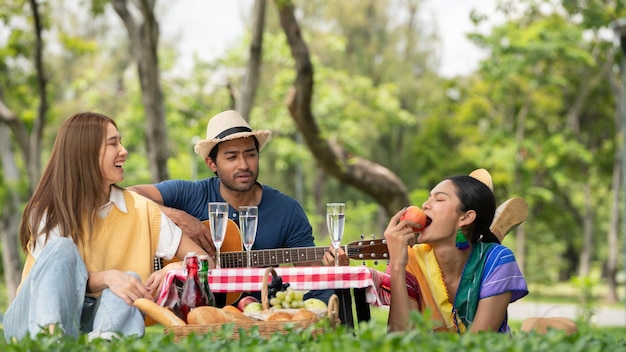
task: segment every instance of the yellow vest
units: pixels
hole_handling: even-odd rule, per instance
[[[131,271],[137,273],[141,278],[145,282],[154,270],[153,263],[158,243],[160,232],[161,212],[157,204],[131,191],[123,190],[124,197],[128,212],[124,213],[117,206],[113,205],[108,215],[102,219],[91,239],[78,246],[79,252],[85,263],[88,272],[96,272],[115,269],[123,271]],[[27,256],[22,275],[22,283],[30,271],[35,260],[29,252]]]

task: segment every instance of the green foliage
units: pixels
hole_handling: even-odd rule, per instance
[[[598,278],[590,276],[580,277],[575,275],[571,280],[575,287],[577,287],[580,291],[580,302],[577,320],[584,325],[587,326],[591,323],[597,309],[597,304],[593,292],[594,288],[598,286],[599,282]]]
[[[602,66],[612,63],[610,44],[600,39],[592,23],[596,23],[602,5],[594,1],[575,2],[583,5],[575,11],[574,2],[564,2],[569,12],[557,11],[545,1],[524,1],[520,7],[518,2],[504,1],[501,8],[508,21],[487,34],[473,34],[469,37],[478,45],[490,51],[490,57],[483,61],[476,75],[458,85],[459,105],[455,118],[465,123],[460,129],[467,131],[474,125],[474,133],[469,137],[463,137],[459,147],[465,157],[483,161],[483,166],[493,173],[497,199],[503,199],[514,195],[524,197],[532,211],[524,225],[527,243],[532,243],[524,270],[529,280],[556,280],[569,275],[576,266],[577,254],[582,245],[582,225],[587,209],[593,209],[594,233],[606,233],[610,206],[611,178],[616,150],[617,135],[605,131],[615,131],[614,95],[609,82],[611,78],[602,76]],[[545,245],[554,253],[563,253],[566,260],[556,259],[543,251]],[[605,236],[594,236],[594,249],[604,243]],[[539,269],[546,267],[545,260],[550,261],[553,274]],[[591,195],[584,193],[585,189],[592,189]],[[593,20],[581,16],[596,16]],[[517,11],[510,10],[516,5]]]
[[[492,173],[497,201],[519,195],[529,203],[531,213],[524,225],[527,247],[524,272],[529,281],[551,283],[568,277],[582,245],[582,223],[585,206],[593,209],[593,265],[600,267],[607,257],[606,235],[610,229],[611,176],[620,141],[616,133],[616,98],[610,85],[618,72],[610,72],[584,96],[580,96],[607,64],[617,62],[621,54],[613,58],[613,44],[598,34],[609,22],[626,14],[623,0],[611,4],[599,1],[500,1],[506,21],[488,32],[469,35],[475,44],[489,53],[477,71],[466,77],[444,79],[434,74],[436,37],[421,21],[420,1],[294,1],[315,70],[315,88],[312,108],[323,137],[337,140],[352,153],[387,167],[405,182],[412,204],[421,205],[430,190],[442,177],[484,167]],[[145,119],[136,69],[131,63],[125,33],[117,18],[102,17],[111,2],[99,0],[69,5],[58,0],[40,3],[45,26],[44,64],[48,72],[50,108],[43,137],[42,162],[46,161],[60,121],[80,110],[98,110],[116,119],[129,153],[123,185],[152,182],[144,142]],[[295,196],[303,204],[313,225],[317,245],[328,245],[321,204],[331,198],[346,200],[350,210],[344,243],[375,233],[379,239],[389,217],[368,196],[325,175],[304,144],[283,102],[294,80],[293,61],[273,7],[277,4],[269,1],[260,84],[250,118],[252,127],[272,129],[273,138],[262,152],[260,181]],[[160,46],[160,61],[170,156],[168,162],[171,178],[187,179],[213,176],[192,148],[195,138],[204,138],[208,117],[233,105],[227,85],[238,88],[247,61],[249,37],[233,41],[227,53],[213,62],[195,61],[192,71],[186,76],[175,75],[177,49],[173,42]],[[9,35],[0,44],[0,86],[4,101],[30,129],[39,104],[32,60],[34,42],[29,5],[24,0],[8,0],[0,4],[0,23]],[[511,233],[504,243],[515,249],[516,239]],[[0,194],[14,185],[0,184]],[[480,23],[480,13],[471,16]]]
[[[323,327],[324,323],[312,326],[302,331],[291,331],[284,335],[274,334],[268,340],[260,336],[254,330],[238,339],[232,339],[233,325],[227,325],[219,332],[202,336],[193,334],[182,338],[176,344],[172,335],[166,335],[160,332],[149,332],[144,338],[126,337],[109,341],[98,339],[89,342],[85,334],[76,339],[56,335],[52,336],[40,335],[35,339],[26,338],[18,342],[7,342],[2,349],[8,351],[129,351],[157,351],[166,352],[200,350],[239,351],[303,351],[322,352],[334,350],[409,351],[421,350],[436,351],[462,350],[467,351],[552,351],[559,352],[616,351],[626,349],[626,340],[618,334],[596,334],[592,333],[567,335],[560,331],[552,330],[543,335],[532,333],[514,333],[510,335],[494,333],[465,334],[435,333],[430,331],[429,325],[424,318],[418,314],[412,314],[411,319],[416,328],[411,331],[400,333],[388,333],[386,327],[372,321],[360,324],[355,332],[342,325],[333,329],[326,327],[324,334],[311,335],[311,329]]]

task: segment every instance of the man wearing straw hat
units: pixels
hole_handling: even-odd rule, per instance
[[[259,170],[259,153],[272,133],[268,130],[253,130],[239,113],[233,110],[228,110],[213,116],[207,126],[207,138],[196,143],[194,151],[204,159],[206,164],[217,176],[196,181],[178,180],[168,180],[155,184],[137,185],[128,188],[151,199],[161,205],[164,212],[170,218],[190,237],[210,253],[214,253],[214,248],[208,228],[202,221],[208,220],[207,202],[227,202],[229,206],[229,218],[237,223],[239,206],[258,205],[259,219],[254,249],[268,249],[306,247],[314,247],[314,239],[311,226],[303,208],[295,199],[275,189],[257,182]],[[310,291],[304,298],[316,297],[327,302],[333,291]],[[321,262],[307,263],[321,265]],[[323,263],[328,264],[326,257]]]

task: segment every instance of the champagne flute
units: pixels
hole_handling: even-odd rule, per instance
[[[342,239],[344,230],[345,220],[345,203],[327,203],[327,212],[326,214],[327,224],[332,244],[335,250],[335,266],[339,266],[338,253],[338,249]]]
[[[220,255],[220,249],[224,240],[228,219],[228,213],[229,207],[228,203],[222,202],[209,202],[208,205],[209,220],[212,239],[216,249],[216,269],[221,268]]]
[[[258,206],[241,206],[239,209],[239,218],[240,230],[243,244],[246,250],[247,254],[247,260],[248,262],[247,267],[251,267],[251,250],[255,240],[257,230],[258,218]]]

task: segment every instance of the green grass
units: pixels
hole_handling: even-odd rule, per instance
[[[623,327],[595,327],[587,329],[581,329],[579,334],[568,336],[559,331],[553,331],[543,335],[527,334],[520,331],[521,321],[509,321],[513,333],[511,337],[500,334],[490,333],[459,336],[454,334],[429,333],[429,323],[418,319],[416,330],[410,333],[392,334],[386,333],[388,309],[371,306],[371,322],[358,324],[352,332],[343,326],[335,328],[314,339],[306,332],[293,332],[286,335],[274,337],[267,341],[253,335],[246,335],[237,340],[219,333],[212,335],[186,337],[175,343],[173,335],[165,335],[163,325],[148,326],[144,338],[125,337],[111,342],[99,340],[89,342],[84,334],[77,339],[60,336],[49,336],[41,335],[33,339],[27,339],[17,342],[6,342],[0,324],[0,350],[7,351],[152,351],[162,352],[200,350],[242,351],[326,351],[330,349],[345,350],[399,351],[430,350],[446,351],[458,349],[480,351],[526,351],[545,350],[570,352],[581,351],[626,350]]]
[[[287,342],[280,340],[275,341],[272,348],[260,349],[261,343],[248,340],[239,342],[224,339],[221,344],[215,344],[207,338],[199,337],[177,344],[173,342],[172,336],[166,336],[163,332],[163,326],[157,325],[148,327],[143,338],[125,338],[119,341],[110,342],[100,341],[88,342],[85,335],[75,339],[41,336],[27,342],[7,343],[4,339],[4,334],[0,323],[0,349],[14,351],[81,351],[85,350],[102,351],[180,351],[199,349],[206,350],[211,346],[229,351],[280,350],[294,350],[293,346],[302,344],[295,341],[291,348],[285,347]],[[551,350],[559,350],[568,352],[589,350],[626,350],[626,342],[624,342],[624,327],[602,327],[592,326],[582,328],[578,338],[585,341],[582,342],[556,335],[538,338],[535,346],[525,338],[517,340],[518,345],[526,346],[531,343],[530,347],[512,347],[497,338],[484,338],[488,341],[489,350],[517,350],[536,350],[535,347],[541,345],[542,349],[556,347]],[[371,322],[356,326],[353,334],[339,331],[334,338],[343,340],[336,343],[345,349],[360,346],[366,346],[362,349],[381,350],[376,343],[384,340],[388,350],[399,351],[412,349],[396,341],[390,343],[388,334],[379,335],[380,331],[386,331],[388,309],[371,306]],[[523,301],[580,304],[582,289],[569,282],[550,285],[530,284],[530,293]],[[419,347],[431,346],[434,350],[449,350],[441,346],[454,341],[459,337],[444,338],[427,336],[422,333],[419,341],[431,341]],[[598,306],[605,305],[606,288],[601,285],[592,287],[592,304]],[[302,339],[303,348],[297,348],[302,351],[322,349],[316,346],[325,346],[323,342],[308,345],[308,337],[295,333],[285,341]],[[508,321],[514,336],[519,335],[524,336],[520,331],[521,321]],[[485,342],[478,338],[474,350],[481,350],[478,346]],[[623,301],[610,306],[623,309]],[[624,288],[620,287],[619,297],[624,297]],[[491,348],[493,343],[500,344],[501,348]],[[372,345],[367,349],[367,340],[373,340]],[[396,344],[400,344],[395,348],[387,344]],[[604,347],[596,348],[598,343]],[[4,289],[0,284],[0,290]]]
[[[325,333],[314,336],[308,331],[293,331],[283,335],[275,335],[267,340],[252,332],[241,335],[239,339],[233,339],[227,330],[204,335],[190,335],[175,343],[173,335],[165,335],[162,329],[157,326],[149,327],[144,338],[126,337],[109,341],[100,340],[88,341],[86,335],[82,335],[77,339],[56,335],[40,335],[33,339],[28,338],[18,342],[0,343],[0,348],[4,351],[135,351],[155,351],[164,352],[202,350],[237,351],[321,351],[337,350],[406,351],[424,350],[431,351],[448,351],[452,350],[475,351],[561,351],[565,352],[590,351],[609,351],[626,350],[626,340],[622,337],[623,329],[605,329],[566,336],[562,331],[551,331],[544,335],[535,334],[515,333],[511,336],[495,333],[467,334],[462,335],[431,332],[431,328],[428,322],[417,313],[411,316],[416,328],[409,332],[399,333],[388,333],[386,327],[374,320],[368,323],[362,323],[356,333],[343,326],[332,328],[326,327]]]

